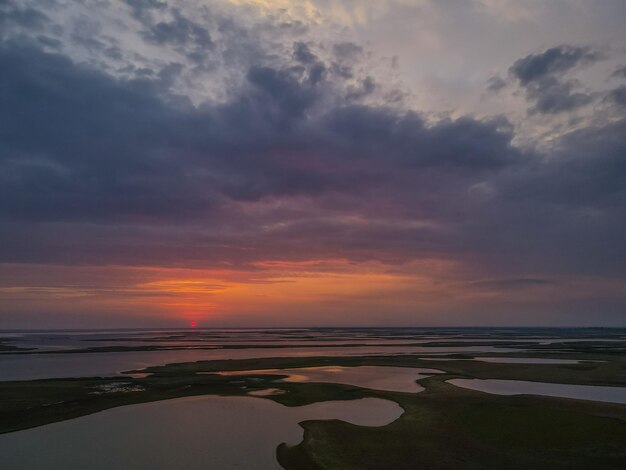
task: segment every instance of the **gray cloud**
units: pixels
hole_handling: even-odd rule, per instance
[[[626,78],[626,66],[622,66],[617,68],[616,69],[612,74],[613,77],[621,77]]]
[[[535,103],[530,110],[531,113],[553,114],[575,110],[590,103],[594,99],[591,95],[581,92],[572,91],[577,83],[563,78],[565,73],[577,67],[595,62],[603,58],[600,53],[587,47],[578,47],[562,45],[537,54],[532,54],[516,61],[509,69],[509,74],[517,80],[521,87],[525,89],[527,99]],[[495,86],[502,85],[498,81]]]
[[[333,51],[335,55],[339,60],[344,61],[353,62],[357,60],[363,53],[363,49],[360,45],[350,42],[341,42],[333,45]]]
[[[154,10],[164,10],[167,6],[167,2],[159,0],[124,0],[126,4],[130,7],[133,16],[138,19],[144,19]]]
[[[198,24],[184,17],[178,9],[173,9],[172,12],[173,17],[172,21],[165,21],[159,22],[150,27],[150,29],[143,34],[145,38],[158,44],[171,44],[179,46],[194,44],[203,48],[208,48],[212,47],[213,43],[207,30]]]
[[[294,45],[294,57],[296,60],[305,64],[311,64],[317,62],[318,60],[316,55],[312,53],[308,45],[303,42],[295,42]]]
[[[487,89],[492,92],[496,93],[502,89],[507,85],[507,81],[501,77],[497,75],[489,78],[487,82]]]
[[[256,32],[222,18],[222,34],[213,36],[197,19],[181,12],[165,22],[155,22],[153,16],[172,14],[172,8],[160,2],[129,0],[140,35],[148,43],[190,54],[219,53],[230,59],[229,82],[219,99],[192,100],[175,86],[180,77],[194,78],[184,57],[146,64],[138,61],[119,72],[74,58],[50,38],[37,43],[18,37],[3,42],[0,56],[0,261],[25,263],[175,265],[198,267],[247,266],[268,259],[344,258],[353,261],[379,261],[400,266],[412,260],[439,258],[464,265],[474,278],[495,279],[490,287],[508,289],[541,286],[557,275],[624,277],[625,272],[626,122],[621,116],[605,121],[591,119],[576,131],[557,136],[538,150],[515,145],[520,129],[503,117],[479,118],[469,116],[434,118],[376,94],[387,85],[363,63],[363,48],[353,43],[337,43],[326,49],[289,33],[282,37],[283,23],[275,26],[276,43],[253,46]],[[562,46],[515,61],[510,74],[521,85],[534,113],[549,115],[579,109],[592,100],[562,75],[600,58],[591,49]],[[606,98],[623,105],[621,87]],[[502,89],[502,78],[489,83]]]
[[[81,237],[80,221],[104,224],[161,224],[176,220],[191,228],[201,219],[210,225],[240,226],[244,245],[255,239],[260,253],[246,255],[249,261],[270,254],[278,258],[296,256],[306,244],[308,253],[397,261],[433,253],[470,259],[480,254],[484,265],[503,270],[518,254],[547,268],[563,264],[563,259],[580,260],[577,269],[621,269],[609,258],[624,231],[619,200],[624,195],[624,122],[566,135],[548,159],[511,146],[514,130],[505,120],[480,121],[468,117],[428,124],[418,114],[390,107],[353,104],[341,95],[326,96],[335,89],[309,82],[306,69],[254,67],[248,71],[246,84],[226,103],[196,107],[172,99],[158,79],[115,79],[56,54],[44,53],[31,47],[6,44],[0,55],[3,70],[2,122],[2,193],[0,211],[6,219],[31,224],[74,224],[75,237]],[[159,257],[164,235],[157,228],[150,231],[153,244],[142,237],[142,249],[136,251],[131,230],[113,244],[88,254],[105,262],[113,258]],[[312,198],[313,204],[289,214],[271,213],[243,221],[239,202],[287,200],[303,196]],[[5,237],[5,260],[30,259],[37,253],[46,258],[56,252],[44,238],[37,242],[50,249],[29,247],[28,254]],[[595,239],[601,231],[608,244],[591,259],[578,253],[578,247]],[[385,224],[347,225],[336,221],[349,214],[368,219],[389,219]],[[239,250],[221,252],[229,261],[245,262]],[[210,236],[214,244],[224,243],[230,232]],[[262,235],[258,227],[276,224],[282,228]],[[314,240],[322,234],[331,237],[320,247]],[[84,257],[87,248],[63,256]],[[193,259],[197,252],[192,242],[188,251]],[[413,224],[416,218],[430,223]]]
[[[528,99],[535,101],[535,105],[531,108],[531,112],[551,114],[575,110],[590,103],[593,99],[591,95],[585,93],[573,92],[573,84],[570,82],[562,82],[552,77],[548,77],[526,86],[526,91]]]
[[[607,96],[607,100],[616,104],[623,107],[626,106],[626,85],[622,85],[610,91]]]
[[[510,73],[518,79],[522,86],[526,86],[532,82],[541,80],[546,77],[565,72],[583,64],[588,64],[598,60],[602,57],[598,52],[586,47],[579,47],[564,45],[548,49],[541,53],[529,55],[516,61],[510,68]]]
[[[0,30],[4,31],[15,26],[31,30],[37,30],[41,29],[48,23],[49,19],[43,12],[32,7],[18,6],[9,1],[0,3]]]
[[[516,152],[508,145],[512,135],[499,131],[495,124],[470,120],[444,121],[428,129],[417,115],[376,107],[340,105],[312,116],[308,115],[326,99],[323,91],[302,72],[253,66],[247,74],[247,86],[227,104],[197,108],[163,98],[168,83],[163,82],[164,71],[158,79],[112,79],[105,74],[74,63],[61,55],[44,53],[34,48],[7,44],[0,53],[0,64],[9,72],[3,76],[4,139],[2,145],[5,173],[3,211],[16,217],[97,217],[152,216],[183,213],[207,207],[220,194],[239,199],[256,199],[270,195],[308,193],[332,188],[348,190],[359,181],[349,166],[350,159],[369,157],[372,162],[358,173],[365,181],[378,172],[377,165],[407,168],[427,167],[494,168],[510,163]],[[187,165],[198,168],[197,176],[188,173]],[[37,195],[26,189],[35,185],[41,188]],[[341,95],[333,99],[341,104]],[[8,111],[19,108],[19,114]]]

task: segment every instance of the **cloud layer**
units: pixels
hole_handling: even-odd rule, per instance
[[[68,6],[44,3],[26,8],[10,1],[0,5],[3,35],[0,56],[0,261],[8,273],[20,266],[31,274],[18,281],[8,274],[2,278],[12,297],[1,306],[16,321],[41,312],[40,297],[61,292],[44,288],[74,288],[84,266],[107,273],[108,265],[126,266],[129,271],[151,269],[196,269],[211,298],[226,285],[257,285],[261,282],[300,282],[301,292],[329,289],[314,279],[348,276],[353,283],[391,283],[378,294],[370,311],[363,305],[364,292],[349,289],[329,299],[356,325],[375,313],[376,323],[516,322],[520,312],[535,311],[534,321],[582,323],[595,312],[609,323],[619,323],[626,307],[623,281],[626,275],[626,127],[620,69],[604,74],[605,90],[589,90],[573,74],[608,60],[609,54],[592,46],[560,45],[511,59],[501,70],[509,76],[490,80],[491,94],[522,93],[528,103],[527,114],[549,129],[549,140],[525,133],[513,114],[438,114],[417,110],[406,90],[386,80],[394,69],[393,61],[381,69],[371,66],[378,59],[363,46],[350,41],[320,42],[314,26],[294,17],[260,15],[258,10],[230,5],[194,11],[156,1],[131,0],[104,8],[110,19],[75,27],[59,22],[72,16]],[[285,301],[276,292],[255,318],[253,304],[236,307],[237,299],[196,303],[194,308],[229,309],[251,322],[317,324],[324,315]],[[85,291],[112,293],[117,282],[145,286],[157,280],[114,273]],[[34,281],[43,265],[64,266],[62,286],[50,286],[51,279]],[[96,295],[89,307],[103,315],[115,309]],[[132,313],[134,303],[127,292],[118,299]],[[107,31],[125,24],[119,39]],[[427,312],[443,312],[444,317],[430,321]],[[159,277],[161,293],[174,289]],[[459,302],[445,302],[455,292]]]

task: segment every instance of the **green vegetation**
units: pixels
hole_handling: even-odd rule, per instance
[[[244,395],[251,391],[272,387],[281,389],[285,393],[265,397],[287,406],[298,406],[323,400],[346,400],[370,396],[392,400],[404,407],[404,416],[387,426],[376,428],[355,426],[341,421],[311,421],[303,423],[306,439],[295,447],[278,446],[279,461],[286,469],[393,469],[514,468],[624,468],[626,463],[626,405],[533,396],[498,396],[454,387],[444,381],[453,378],[508,379],[577,384],[626,386],[626,357],[602,347],[586,353],[579,351],[564,356],[599,361],[576,364],[519,364],[478,362],[451,355],[451,361],[437,361],[411,356],[282,358],[207,361],[151,367],[143,371],[150,374],[141,378],[125,377],[62,379],[4,382],[0,388],[0,432],[9,432],[76,417],[123,405],[203,394]],[[377,391],[337,384],[279,382],[281,375],[221,376],[210,372],[233,370],[276,369],[332,365],[348,366],[369,365],[433,368],[444,372],[419,381],[426,390],[417,394]]]
[[[626,461],[626,406],[600,404],[593,402],[525,396],[497,396],[458,388],[442,382],[445,377],[436,376],[421,381],[427,390],[415,395],[379,392],[378,396],[396,401],[405,409],[405,414],[390,425],[378,428],[361,427],[338,421],[312,421],[303,423],[305,430],[305,441],[294,447],[280,446],[278,450],[279,461],[287,469],[426,469],[491,468],[556,469],[623,468]]]
[[[460,360],[440,361],[412,355],[392,356],[338,357],[258,358],[254,359],[202,361],[151,367],[144,370],[158,376],[183,375],[221,371],[295,368],[331,365],[354,366],[364,365],[418,367],[436,369],[446,372],[448,378],[469,378],[521,380],[573,384],[626,386],[626,356],[619,356],[611,354],[602,354],[584,355],[566,355],[565,357],[590,361],[577,364],[531,364],[491,363],[468,360],[458,356],[437,356]],[[532,357],[546,357],[546,355],[533,354]]]
[[[250,391],[278,386],[272,382],[284,376],[278,375],[272,376],[268,375],[237,377],[225,377],[218,375],[180,375],[168,374],[136,379],[128,377],[64,379],[50,379],[27,381],[3,382],[0,388],[0,433],[16,431],[77,417],[120,406],[197,395],[245,395]],[[373,395],[368,390],[336,384],[279,384],[286,394],[267,397],[288,406],[298,406],[325,400],[349,400]]]

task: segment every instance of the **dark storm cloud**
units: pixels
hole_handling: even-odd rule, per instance
[[[626,193],[626,118],[605,125],[585,128],[571,132],[562,137],[548,158],[527,168],[528,174],[518,174],[518,184],[525,185],[527,191],[521,193],[522,187],[514,186],[510,189],[538,202],[551,203],[575,209],[592,209],[600,211],[624,210],[623,203]]]
[[[0,31],[6,32],[7,29],[16,26],[30,30],[41,29],[49,21],[48,17],[42,12],[34,8],[30,7],[16,5],[9,1],[2,1],[0,4]]]
[[[308,45],[299,41],[294,43],[293,58],[298,62],[308,67],[308,79],[311,84],[316,85],[325,78],[327,70],[326,65],[313,53]]]
[[[304,85],[288,71],[275,69],[270,67],[253,67],[248,71],[247,80],[254,86],[254,90],[260,92],[256,97],[260,101],[266,104],[268,108],[262,111],[275,119],[275,123],[280,125],[289,126],[297,121],[292,120],[302,117],[305,111],[313,105],[316,99],[316,90]]]
[[[557,47],[551,48],[541,53],[529,55],[516,61],[510,69],[510,73],[517,78],[523,87],[533,82],[541,80],[548,76],[565,72],[577,66],[599,60],[601,56],[598,52],[586,47],[578,47],[562,45]]]
[[[48,47],[57,49],[58,48],[63,44],[60,40],[43,35],[41,35],[37,37],[38,41],[45,46],[49,46]]]
[[[511,128],[505,120],[480,121],[466,117],[455,120],[443,120],[429,127],[418,114],[411,112],[400,112],[394,108],[359,105],[350,105],[331,110],[324,121],[324,128],[328,131],[334,145],[345,155],[351,155],[358,158],[366,157],[403,168],[436,167],[448,168],[452,171],[478,171],[486,169],[496,169],[515,162],[522,155],[509,144],[512,137]]]
[[[493,76],[488,79],[487,84],[487,89],[492,92],[496,93],[502,89],[507,85],[507,81],[501,77],[499,76]]]
[[[626,78],[626,66],[620,66],[622,67],[618,67],[612,74],[612,76],[617,77]]]
[[[208,28],[203,23],[205,19],[196,20],[189,17],[179,7],[171,7],[168,3],[154,0],[125,0],[131,9],[131,14],[144,28],[139,32],[145,41],[164,48],[170,48],[179,53],[184,55],[194,64],[201,67],[205,67],[209,56],[215,45]],[[161,16],[154,15],[157,11]]]
[[[6,42],[0,50],[0,212],[2,219],[0,260],[16,262],[175,264],[214,266],[224,262],[240,265],[266,259],[343,258],[360,261],[377,260],[398,264],[425,256],[460,260],[484,270],[487,278],[510,280],[508,287],[543,279],[542,274],[568,269],[576,273],[623,272],[624,204],[626,127],[623,121],[577,131],[557,139],[549,150],[532,152],[512,145],[517,130],[504,118],[482,119],[467,117],[434,121],[388,102],[371,103],[364,101],[382,85],[369,76],[357,76],[362,48],[350,43],[334,45],[330,59],[305,41],[285,43],[286,57],[274,62],[245,58],[245,71],[224,100],[195,104],[171,90],[186,65],[173,63],[135,70],[136,79],[118,78],[65,57],[16,42]],[[516,61],[511,73],[523,84],[538,113],[554,113],[581,107],[586,99],[557,75],[597,58],[591,50],[562,47]],[[216,47],[209,36],[199,35],[184,16],[155,24],[149,11],[172,12],[159,2],[129,2],[148,42],[183,48]]]
[[[529,111],[547,114],[552,114],[574,110],[590,103],[593,99],[591,95],[573,91],[573,86],[571,82],[563,82],[553,77],[547,77],[526,86],[527,99],[535,101],[535,106]]]
[[[143,19],[148,15],[154,10],[164,10],[167,6],[167,2],[159,0],[124,0],[126,4],[128,4],[131,9],[131,12],[134,17],[138,19]]]
[[[593,63],[601,59],[602,55],[598,52],[586,47],[562,46],[551,48],[541,53],[529,55],[516,61],[510,68],[509,72],[525,90],[527,99],[535,104],[528,112],[532,113],[553,114],[575,110],[590,103],[594,99],[591,95],[581,92],[573,91],[576,85],[574,81],[563,78],[564,74],[576,67]]]
[[[145,38],[158,44],[171,44],[179,46],[194,44],[203,48],[210,48],[213,44],[209,33],[205,28],[194,22],[184,17],[177,8],[172,10],[173,17],[173,21],[165,21],[159,22],[150,27],[150,29],[143,34]]]
[[[344,192],[363,189],[363,184],[386,184],[380,175],[426,167],[441,167],[468,171],[502,167],[517,157],[510,145],[511,131],[502,131],[496,123],[475,121],[468,118],[427,127],[418,115],[381,108],[342,104],[342,96],[334,96],[335,107],[321,111],[314,111],[329,93],[308,78],[308,71],[253,66],[248,72],[246,86],[231,101],[220,105],[196,107],[167,95],[167,69],[156,79],[116,80],[103,73],[74,63],[66,57],[13,43],[5,45],[0,52],[0,66],[7,71],[2,78],[1,112],[2,134],[1,155],[3,182],[0,209],[5,216],[35,220],[121,220],[200,216],[211,209],[214,202],[225,197],[246,200],[285,195],[314,194],[329,190]],[[354,159],[370,159],[359,168],[353,166]]]
[[[624,262],[626,258],[626,247],[621,241],[626,233],[626,127],[626,118],[612,123],[579,129],[562,136],[549,151],[515,168],[515,172],[502,172],[494,182],[499,198],[487,201],[482,205],[479,218],[468,224],[466,235],[475,247],[481,246],[481,240],[490,243],[489,247],[475,248],[481,253],[497,253],[501,250],[512,250],[506,255],[500,252],[498,256],[505,258],[518,267],[528,266],[548,272],[625,275]]]
[[[214,198],[225,196],[252,200],[272,195],[318,192],[330,188],[349,190],[357,181],[345,160],[367,156],[375,161],[362,171],[364,175],[378,173],[377,165],[404,166],[496,167],[506,163],[513,151],[509,147],[510,134],[502,133],[492,124],[470,120],[448,121],[426,129],[417,115],[396,113],[385,109],[343,106],[311,118],[306,115],[321,99],[321,91],[302,74],[265,67],[252,67],[247,74],[247,85],[238,97],[223,105],[197,108],[179,101],[169,102],[163,98],[165,69],[158,80],[116,80],[100,72],[76,64],[61,55],[44,53],[34,48],[8,44],[0,52],[0,67],[7,71],[2,77],[2,155],[3,177],[1,210],[7,215],[23,218],[60,219],[171,215],[204,210]],[[328,151],[329,158],[317,151],[316,146]]]
[[[294,45],[294,58],[298,61],[307,64],[311,64],[317,62],[318,60],[316,55],[312,53],[309,47],[306,43],[302,42],[295,42]]]
[[[351,87],[349,93],[347,94],[347,98],[352,101],[358,101],[370,95],[375,91],[377,87],[375,82],[372,77],[369,76],[364,79],[359,81],[358,85]]]
[[[6,71],[2,77],[0,122],[1,126],[0,161],[2,166],[1,211],[16,217],[48,219],[82,217],[123,216],[130,213],[145,214],[178,210],[181,194],[191,189],[175,185],[179,166],[160,156],[172,143],[168,123],[179,119],[177,111],[164,106],[158,98],[154,82],[116,81],[101,73],[75,64],[61,55],[44,53],[34,48],[10,44],[0,49],[0,68]]]
[[[335,55],[339,60],[344,61],[352,62],[356,61],[363,52],[363,48],[357,44],[350,42],[341,42],[333,45],[333,51]]]
[[[626,107],[626,85],[622,85],[615,89],[610,91],[607,96],[607,100],[616,104],[623,107]]]

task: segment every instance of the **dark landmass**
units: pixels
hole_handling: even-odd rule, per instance
[[[406,411],[399,419],[381,428],[360,427],[339,421],[310,421],[302,423],[305,430],[304,442],[294,447],[278,446],[278,460],[284,468],[301,470],[334,468],[343,469],[475,469],[582,469],[597,468],[616,469],[623,468],[626,457],[626,405],[606,405],[593,402],[530,396],[498,396],[461,389],[445,383],[446,377],[437,376],[419,381],[427,390],[416,395],[391,393],[378,393],[379,397],[395,400]]]
[[[78,354],[139,351],[195,350],[230,349],[273,349],[296,348],[325,348],[332,347],[336,348],[365,347],[446,347],[483,346],[516,347],[531,346],[537,343],[511,343],[489,342],[461,343],[457,342],[435,343],[422,343],[409,342],[397,344],[374,344],[360,343],[320,344],[308,344],[304,343],[298,344],[256,344],[252,343],[246,344],[231,344],[225,343],[205,346],[173,345],[102,346],[83,348],[51,350],[38,350],[30,348],[15,348],[18,354]]]
[[[469,360],[472,356],[460,354],[446,356],[451,361],[436,361],[414,355],[363,357],[311,357],[205,361],[158,366],[128,373],[147,373],[145,377],[104,377],[3,382],[0,388],[0,433],[9,432],[72,418],[119,406],[196,395],[245,395],[251,391],[278,387],[283,393],[265,397],[287,406],[298,406],[320,401],[377,397],[397,402],[406,411],[399,419],[384,427],[362,427],[335,420],[304,422],[305,440],[295,447],[278,446],[278,460],[287,470],[328,469],[397,469],[516,468],[541,469],[626,468],[626,405],[526,395],[500,396],[459,388],[444,381],[455,378],[503,379],[586,385],[626,386],[626,355],[620,352],[621,343],[576,345],[569,353],[559,353],[562,344],[549,344],[543,354],[521,352],[515,356],[574,358],[585,361],[578,364],[531,364],[491,363]],[[279,381],[285,375],[263,375],[221,376],[210,372],[308,367],[324,365],[360,366],[365,365],[433,368],[444,372],[418,381],[426,390],[418,394],[378,391],[338,384],[320,383],[290,383]],[[500,356],[513,357],[510,352]]]
[[[7,344],[0,342],[0,353],[5,352],[18,352],[18,353],[31,351],[34,349],[32,348],[27,348],[16,346],[11,344]]]
[[[512,349],[520,349],[522,354],[543,354],[553,352],[557,353],[606,354],[626,354],[626,341],[603,341],[573,340],[546,344],[542,344],[538,342],[526,341],[507,342],[503,341],[453,341],[420,343],[410,342],[394,344],[340,343],[331,345],[323,344],[253,344],[230,344],[226,343],[209,345],[146,345],[126,346],[122,345],[108,346],[99,346],[84,348],[49,350],[41,350],[0,344],[0,355],[3,351],[11,354],[78,354],[147,351],[190,350],[239,349],[274,349],[297,348],[329,348],[373,347],[380,348],[409,347],[443,347],[447,348],[464,347],[488,347]],[[472,353],[470,357],[498,354],[497,350],[492,352]],[[508,357],[526,357],[516,355],[519,353],[502,352]]]

